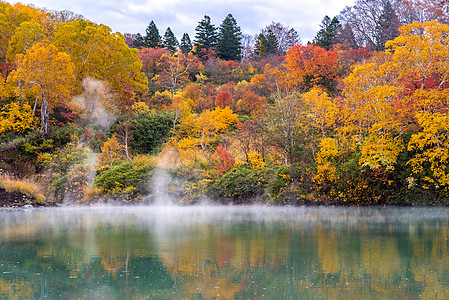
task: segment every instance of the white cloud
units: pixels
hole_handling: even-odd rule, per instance
[[[227,14],[231,13],[236,19],[241,28],[243,33],[256,34],[264,27],[274,21],[295,28],[304,41],[312,40],[319,28],[321,21],[325,15],[332,17],[338,14],[345,6],[352,5],[355,0],[293,0],[222,0],[218,1],[208,0],[193,0],[189,1],[177,0],[77,0],[70,1],[58,0],[35,0],[28,2],[38,7],[44,7],[57,10],[69,10],[81,14],[90,20],[107,25],[114,31],[134,33],[144,33],[148,23],[153,19],[162,35],[169,26],[178,38],[182,38],[182,33],[187,32],[193,41],[196,26],[205,15],[209,15],[213,23],[218,27]],[[7,2],[14,3],[19,1],[7,0]],[[24,4],[28,0],[23,0]]]

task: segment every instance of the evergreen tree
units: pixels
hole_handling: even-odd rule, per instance
[[[320,24],[321,29],[318,32],[313,41],[314,45],[320,46],[327,50],[330,50],[335,43],[335,36],[340,26],[340,24],[339,20],[335,17],[331,20],[327,15],[323,18],[321,25]]]
[[[181,41],[180,48],[182,53],[184,54],[188,54],[192,49],[193,48],[191,40],[188,34],[189,33],[184,33],[182,38]]]
[[[146,47],[151,48],[160,48],[162,45],[161,37],[159,33],[158,29],[153,20],[152,20],[146,29],[145,44]]]
[[[175,36],[170,27],[168,27],[164,35],[163,44],[164,48],[168,50],[173,53],[174,52],[178,50],[179,45],[178,41]]]
[[[263,57],[268,55],[271,54],[277,54],[279,49],[277,38],[271,30],[268,30],[267,34],[260,33],[257,39],[255,47],[255,54],[259,56],[259,57]]]
[[[240,61],[242,56],[241,31],[235,19],[232,14],[228,14],[222,23],[219,30],[219,34],[217,46],[217,53],[219,58],[226,60],[231,60]]]
[[[205,15],[203,19],[199,23],[199,24],[195,29],[196,32],[194,44],[194,52],[198,57],[203,58],[206,54],[212,50],[215,50],[217,43],[217,37],[218,39],[217,30],[215,25],[211,24],[210,17]]]
[[[140,48],[145,46],[145,40],[140,33],[137,33],[133,40],[132,45],[133,47]]]
[[[262,28],[261,33],[267,36],[270,30],[276,38],[277,42],[277,52],[276,54],[281,56],[285,55],[288,50],[295,45],[300,43],[300,38],[298,34],[294,29],[284,25],[279,22],[273,22],[268,25],[263,29]]]

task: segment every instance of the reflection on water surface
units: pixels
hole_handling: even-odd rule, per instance
[[[224,207],[109,207],[65,208],[0,211],[0,297],[18,298],[81,299],[302,299],[314,298],[333,299],[449,299],[448,245],[449,229],[449,210],[445,208],[364,208]]]

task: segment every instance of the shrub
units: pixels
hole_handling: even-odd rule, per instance
[[[173,118],[170,112],[164,111],[163,111],[152,114],[141,114],[129,119],[130,125],[130,134],[129,147],[134,152],[140,154],[156,154],[162,149],[162,145],[170,135],[173,124]],[[111,128],[111,136],[115,133],[120,140],[122,134],[119,129],[121,124],[127,119],[121,118],[115,122]]]
[[[215,181],[212,186],[214,191],[219,196],[233,200],[233,202],[242,203],[248,202],[250,200],[260,197],[263,193],[266,182],[263,175],[260,171],[249,168],[246,164],[233,169],[226,173]]]
[[[96,177],[94,183],[102,192],[116,196],[121,196],[129,194],[134,194],[139,191],[139,186],[142,190],[142,183],[149,177],[153,167],[142,159],[142,163],[135,163],[134,165],[129,162],[124,162],[118,165],[116,165],[104,171]]]
[[[144,115],[131,119],[132,133],[132,139],[130,143],[130,147],[139,154],[155,154],[161,150],[164,142],[170,135],[173,124],[172,116],[166,112],[160,112],[154,114]]]

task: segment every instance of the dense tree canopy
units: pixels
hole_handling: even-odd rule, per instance
[[[125,43],[124,38],[120,33],[112,33],[109,27],[92,23],[88,21],[80,20],[71,22],[58,25],[52,41],[58,48],[70,55],[71,59],[75,66],[75,75],[77,79],[77,83],[75,86],[77,92],[81,93],[82,88],[81,83],[84,78],[90,77],[107,82],[109,87],[116,97],[111,106],[119,110],[126,110],[131,100],[127,94],[145,89],[147,84],[146,77],[141,73],[142,65],[138,58],[138,50],[129,48]]]
[[[18,92],[24,92],[30,94],[41,102],[41,130],[47,133],[50,113],[50,109],[60,103],[69,102],[75,80],[74,72],[75,70],[74,64],[70,61],[70,56],[65,53],[60,52],[53,44],[37,43],[23,55],[18,55],[17,69],[11,73],[8,79],[11,83],[20,83]]]
[[[49,199],[60,201],[67,195],[85,201],[101,201],[106,194],[120,200],[138,199],[153,192],[147,181],[149,174],[156,166],[163,167],[176,178],[177,186],[167,190],[186,202],[198,201],[204,195],[238,195],[243,198],[272,203],[366,204],[449,203],[449,177],[448,103],[449,95],[449,29],[444,12],[448,7],[440,1],[414,0],[359,0],[332,19],[326,16],[312,44],[303,45],[294,29],[275,22],[264,27],[257,36],[242,34],[235,18],[229,13],[217,30],[207,15],[197,25],[194,48],[188,34],[184,34],[179,45],[171,29],[167,28],[162,40],[153,21],[144,35],[115,33],[107,26],[94,23],[70,12],[49,12],[20,4],[12,5],[0,2],[0,161],[7,172],[21,177],[45,178]],[[98,164],[82,162],[89,150],[99,155]],[[252,183],[256,186],[245,194],[235,180]]]

